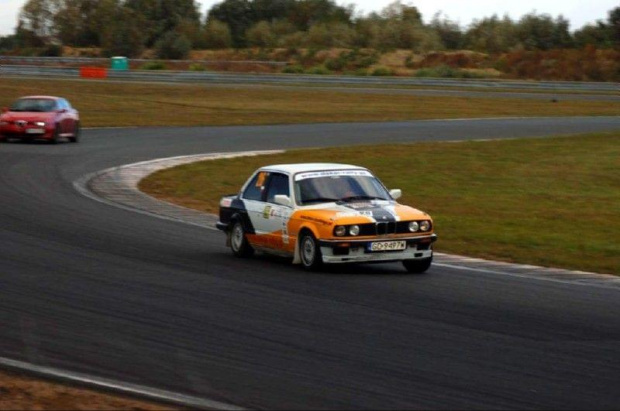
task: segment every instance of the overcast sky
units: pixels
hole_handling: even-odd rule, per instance
[[[608,11],[620,5],[618,0],[522,0],[518,1],[496,0],[476,0],[472,1],[452,0],[417,0],[404,3],[412,4],[418,7],[427,22],[436,12],[441,11],[451,19],[459,22],[464,26],[468,25],[474,19],[495,14],[502,15],[507,14],[516,19],[523,15],[532,11],[550,14],[554,17],[561,14],[571,22],[571,29],[575,30],[588,23],[592,23],[599,19],[606,19]],[[19,10],[27,0],[0,0],[0,35],[12,34],[16,25]],[[337,4],[355,4],[357,10],[366,13],[380,10],[393,0],[361,0],[349,1],[337,0]],[[203,0],[198,2],[202,7],[203,13],[220,0]]]

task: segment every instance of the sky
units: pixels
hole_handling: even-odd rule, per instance
[[[459,22],[463,26],[468,26],[474,19],[497,14],[501,16],[506,14],[515,19],[530,12],[535,11],[540,14],[544,13],[556,16],[561,14],[571,22],[571,29],[574,30],[600,19],[606,20],[608,11],[620,5],[619,0],[522,0],[518,1],[510,0],[477,0],[473,1],[451,0],[420,0],[406,1],[402,3],[415,5],[423,14],[425,21],[429,21],[436,12],[441,11],[452,20]],[[17,17],[20,9],[27,0],[0,0],[0,35],[12,34],[17,24]],[[374,11],[379,11],[394,0],[335,0],[339,4],[354,4],[357,10],[365,14]],[[220,0],[198,0],[203,13]]]

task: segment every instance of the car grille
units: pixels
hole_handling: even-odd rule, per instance
[[[410,221],[406,221],[404,222],[383,222],[364,224],[360,225],[360,236],[367,236],[396,234],[411,233],[409,230],[409,225]]]

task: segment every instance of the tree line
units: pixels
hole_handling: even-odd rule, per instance
[[[21,9],[14,35],[0,37],[0,52],[36,49],[51,55],[60,52],[60,46],[100,48],[105,55],[139,56],[146,48],[154,49],[160,58],[177,59],[186,57],[192,49],[216,49],[253,47],[268,48],[373,48],[378,50],[407,49],[417,52],[469,49],[486,53],[499,53],[517,50],[543,50],[581,48],[589,45],[599,48],[620,48],[620,7],[610,10],[605,18],[572,32],[566,18],[532,12],[516,20],[495,15],[478,19],[465,28],[439,12],[426,24],[419,10],[414,6],[396,1],[379,12],[361,16],[352,5],[340,6],[332,0],[225,0],[214,5],[203,18],[195,0],[28,0]]]

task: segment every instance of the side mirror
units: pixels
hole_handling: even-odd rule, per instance
[[[291,206],[291,198],[285,195],[275,195],[274,200],[275,203],[281,205],[289,207]]]
[[[57,110],[58,113],[63,114],[67,112],[69,110],[62,108],[64,109],[61,109]]]
[[[402,195],[402,190],[400,189],[393,189],[389,191],[390,196],[395,200],[401,197]]]

